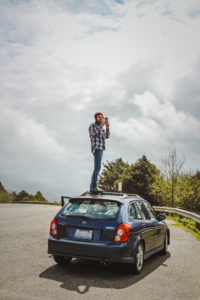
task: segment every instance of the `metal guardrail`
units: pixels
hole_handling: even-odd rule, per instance
[[[178,208],[164,207],[157,206],[153,206],[153,209],[154,207],[155,211],[164,212],[172,213],[180,215],[189,219],[191,219],[195,221],[196,223],[196,227],[199,228],[200,228],[200,215],[184,210]],[[63,207],[65,203],[65,199],[67,199],[67,201],[73,197],[67,196],[61,196],[61,204]],[[118,195],[125,195],[130,196],[128,195],[140,196],[133,194],[127,194],[118,193],[116,194]],[[115,194],[117,193],[110,193],[111,194]],[[83,195],[87,193],[87,192],[83,194]],[[104,194],[106,194],[105,191]]]
[[[192,220],[196,222],[196,227],[199,228],[200,228],[200,215],[181,209],[177,208],[165,207],[153,206],[153,207],[155,211],[164,212],[172,213],[177,214],[181,216],[185,217]]]
[[[18,203],[23,204],[36,204],[51,205],[56,205],[60,206],[60,203],[51,202],[39,201],[17,201],[13,202],[10,203],[14,204]]]
[[[190,212],[182,209],[176,208],[157,206],[153,206],[154,210],[160,212],[164,212],[173,213],[187,218],[192,220],[196,222],[196,226],[199,230],[200,228],[200,215],[195,213]],[[31,204],[35,204],[52,205],[60,205],[59,203],[46,202],[38,201],[39,202],[33,201],[21,201],[17,202],[11,202],[14,203]],[[62,207],[64,204],[64,199],[67,198],[68,200],[73,197],[67,196],[61,196],[61,205]]]

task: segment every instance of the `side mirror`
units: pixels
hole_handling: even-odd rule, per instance
[[[163,214],[158,214],[158,220],[161,221],[165,220],[166,218],[167,217]]]
[[[61,196],[61,203],[62,207],[67,204],[72,197],[66,196]]]

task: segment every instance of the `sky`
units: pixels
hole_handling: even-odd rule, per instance
[[[39,0],[0,0],[0,180],[7,190],[18,192],[24,189],[33,194],[40,190],[49,201],[59,201],[61,195],[78,195],[89,189],[93,166],[93,158],[88,131],[89,125],[94,122],[94,113],[100,111],[110,119],[110,139],[106,141],[106,149],[103,155],[103,162],[112,161],[120,157],[126,162],[133,163],[144,155],[159,168],[161,159],[169,153],[169,148],[175,148],[179,158],[185,160],[184,169],[196,171],[200,166],[200,0]]]

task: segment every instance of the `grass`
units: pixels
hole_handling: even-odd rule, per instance
[[[181,217],[176,215],[174,216],[167,216],[166,219],[169,220],[175,221],[178,223],[173,225],[178,227],[185,228],[185,229],[190,232],[196,237],[199,242],[200,240],[200,229],[196,228],[196,222],[190,219],[188,219],[184,217]]]

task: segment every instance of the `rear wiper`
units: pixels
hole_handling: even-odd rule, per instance
[[[63,216],[71,218],[77,218],[88,219],[92,219],[90,217],[83,215],[72,215],[74,214],[70,215],[67,215],[63,214]]]

